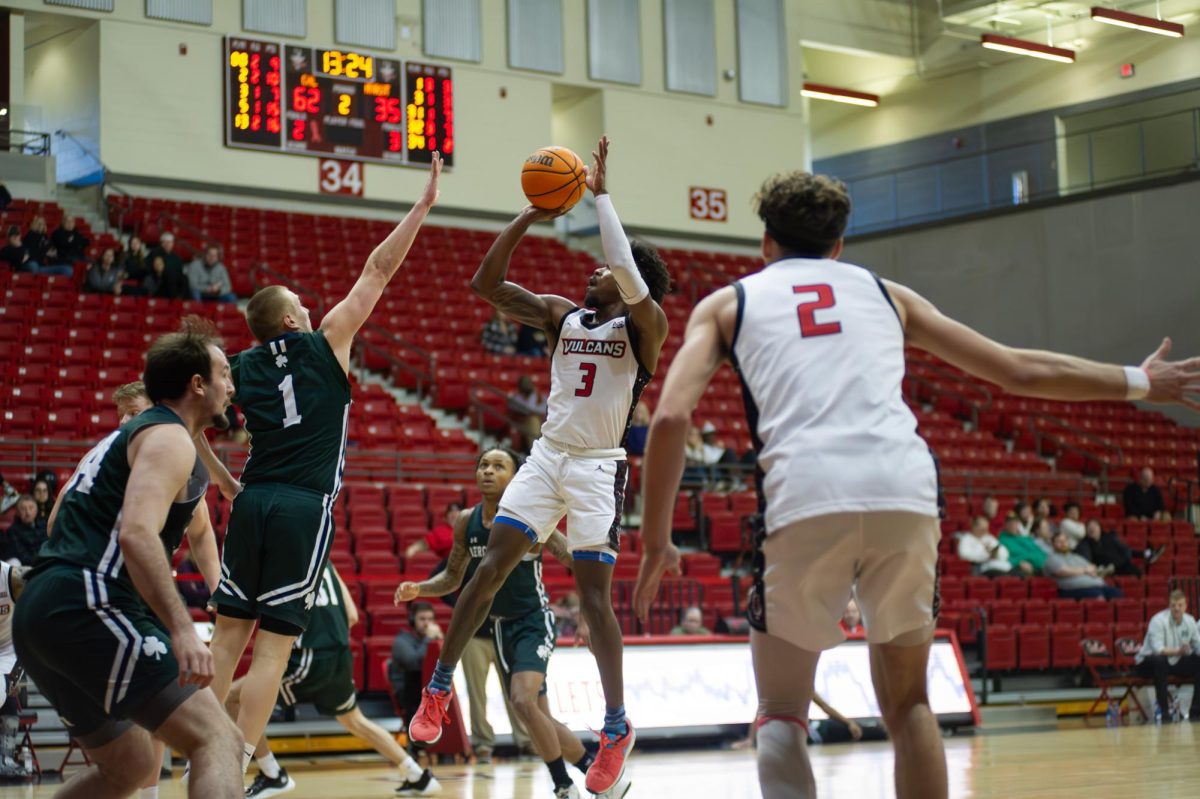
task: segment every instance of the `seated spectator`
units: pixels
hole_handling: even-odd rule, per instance
[[[1078,599],[1096,598],[1113,599],[1123,596],[1122,592],[1116,587],[1106,585],[1096,566],[1079,555],[1071,552],[1069,539],[1064,533],[1057,533],[1053,539],[1055,551],[1047,557],[1043,565],[1043,572],[1057,581],[1060,597]]]
[[[508,397],[507,408],[511,419],[522,440],[524,451],[528,452],[532,444],[541,434],[541,426],[547,411],[547,399],[536,388],[530,375],[523,375],[518,379],[517,390]]]
[[[419,707],[424,686],[422,671],[426,650],[430,641],[441,640],[444,635],[435,620],[434,608],[429,602],[416,601],[409,603],[408,614],[410,629],[400,631],[393,640],[392,659],[388,671],[389,680],[405,714],[405,718],[411,720]]]
[[[22,495],[17,502],[17,517],[9,527],[5,535],[0,541],[0,560],[7,561],[13,565],[30,566],[47,537],[46,520],[38,517],[38,505],[31,495]]]
[[[150,256],[150,268],[142,283],[142,293],[147,296],[165,299],[189,299],[190,295],[186,278],[179,267],[171,265],[171,261],[162,252],[156,252]]]
[[[126,275],[128,279],[141,283],[149,272],[149,265],[147,261],[147,252],[141,238],[133,234],[129,239],[127,246],[121,256],[119,267]]]
[[[699,607],[692,606],[685,609],[681,615],[680,624],[670,630],[670,636],[706,636],[711,634],[709,630],[703,626],[703,613]]]
[[[861,613],[855,599],[851,598],[848,603],[839,622],[839,626],[845,634],[865,634],[865,629],[862,623]]]
[[[39,475],[32,486],[31,495],[38,507],[38,511],[37,518],[44,523],[48,519],[53,506],[55,493],[49,481],[46,477]]]
[[[159,240],[159,245],[151,253],[151,257],[158,254],[164,257],[168,270],[177,270],[180,275],[184,275],[184,264],[182,258],[175,250],[175,238],[174,234],[168,231],[162,233]]]
[[[117,268],[115,254],[112,248],[105,248],[102,252],[99,259],[89,268],[85,278],[85,290],[92,293],[112,294],[118,296],[122,293],[125,274]]]
[[[0,251],[0,261],[7,262],[13,272],[27,272],[38,273],[40,268],[39,263],[32,259],[29,248],[23,243],[19,227],[15,225],[8,227],[6,244]]]
[[[524,324],[520,324],[515,345],[517,354],[525,356],[542,357],[546,355],[547,340],[544,332],[540,327]]]
[[[1025,502],[1018,502],[1014,507],[1013,513],[1017,518],[1021,528],[1021,534],[1027,536],[1032,536],[1034,524],[1036,520],[1032,506]]]
[[[1074,502],[1067,502],[1064,507],[1064,515],[1058,526],[1059,531],[1066,532],[1071,541],[1073,547],[1077,547],[1086,535],[1086,529],[1084,524],[1081,520],[1081,508],[1079,504]]]
[[[30,252],[31,259],[39,264],[50,264],[55,261],[57,254],[47,230],[47,224],[44,216],[39,215],[32,218],[29,229],[26,233],[23,242]]]
[[[1115,531],[1104,531],[1099,521],[1091,518],[1085,526],[1085,537],[1074,546],[1075,553],[1101,568],[1120,575],[1141,576],[1142,571],[1132,563],[1132,551]],[[1066,534],[1065,530],[1060,529],[1060,533]]]
[[[1024,532],[1019,518],[1015,515],[1010,515],[1005,522],[1005,526],[999,537],[999,541],[1009,553],[1009,562],[1020,576],[1030,576],[1040,573],[1048,553],[1038,545],[1034,538]]]
[[[87,247],[91,243],[82,233],[76,230],[77,218],[68,215],[63,218],[61,225],[51,236],[52,245],[57,252],[56,263],[63,265],[70,266],[76,261],[85,260]]]
[[[1004,519],[999,512],[999,503],[995,496],[989,495],[983,499],[980,512],[988,521],[989,531],[993,533],[998,533],[1003,526]]]
[[[446,506],[443,521],[437,524],[421,539],[410,544],[405,551],[405,557],[410,558],[417,554],[424,552],[431,552],[441,559],[447,558],[453,546],[453,528],[463,508],[462,503],[452,502]]]
[[[552,608],[556,622],[557,635],[561,637],[572,637],[576,635],[580,620],[580,608],[578,595],[574,591],[569,591],[553,604]]]
[[[1192,676],[1194,686],[1191,707],[1188,715],[1189,721],[1200,721],[1200,659],[1200,631],[1195,620],[1187,611],[1187,598],[1184,592],[1178,589],[1171,592],[1169,599],[1169,608],[1158,612],[1150,619],[1143,645],[1135,657],[1135,673],[1142,677],[1153,679],[1155,683],[1156,701],[1164,719],[1169,718],[1168,676]]]
[[[1052,554],[1055,550],[1054,539],[1055,533],[1048,519],[1044,518],[1039,518],[1034,521],[1032,537],[1037,545],[1047,554]]]
[[[1047,497],[1044,496],[1037,499],[1033,506],[1033,510],[1035,519],[1046,519],[1052,522],[1057,514],[1057,510]]]
[[[1141,520],[1170,520],[1165,510],[1165,505],[1161,491],[1155,483],[1154,471],[1149,467],[1142,467],[1137,481],[1129,483],[1124,489],[1123,498],[1126,518]]]
[[[732,476],[733,468],[738,462],[736,454],[717,439],[717,429],[711,421],[706,421],[701,429],[701,437],[703,448],[703,458],[705,465],[709,467],[709,474],[711,479],[723,478]]]
[[[228,271],[220,259],[220,248],[216,245],[210,244],[205,247],[203,256],[195,259],[188,265],[186,272],[192,299],[216,302],[236,302],[237,298],[232,289],[232,284]]]
[[[481,344],[485,350],[499,354],[512,354],[516,353],[517,334],[512,324],[497,309],[491,318],[485,325],[481,332]]]
[[[685,445],[685,467],[682,477],[682,483],[697,485],[707,482],[709,473],[705,463],[705,454],[703,438],[700,429],[691,424],[688,430]]]
[[[631,425],[627,433],[625,448],[629,455],[640,455],[644,454],[649,425],[652,414],[647,401],[643,400],[635,407]]]
[[[974,517],[971,529],[959,537],[957,551],[959,558],[973,564],[973,572],[981,576],[992,577],[1004,575],[1011,571],[1013,567],[1009,559],[1009,551],[989,531],[987,518],[983,515]]]

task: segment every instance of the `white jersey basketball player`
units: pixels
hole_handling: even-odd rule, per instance
[[[643,559],[634,607],[644,619],[663,572],[679,559],[669,540],[672,509],[684,463],[684,443],[691,412],[722,361],[731,361],[743,384],[748,419],[758,451],[764,521],[755,552],[756,582],[749,600],[752,649],[759,693],[758,774],[765,799],[814,796],[815,786],[803,741],[818,654],[843,640],[837,621],[853,592],[861,609],[871,651],[872,673],[883,717],[896,749],[897,796],[936,799],[947,795],[946,767],[939,732],[926,695],[926,664],[937,611],[936,569],[938,530],[935,464],[901,395],[905,344],[922,348],[963,370],[1020,395],[1062,400],[1141,399],[1198,406],[1200,360],[1166,363],[1169,340],[1139,367],[1106,365],[1060,354],[1007,348],[942,315],[925,299],[860,267],[837,262],[851,205],[844,186],[828,178],[796,172],[768,179],[755,199],[766,230],[762,243],[765,269],[707,297],[693,312],[683,346],[668,377],[651,429],[644,467]]]
[[[24,586],[24,574],[27,567],[15,567],[7,562],[0,562],[0,706],[0,777],[28,777],[28,772],[16,759],[19,723],[19,706],[16,699],[17,683],[20,679],[12,633],[12,623],[14,603]]]
[[[596,760],[587,773],[587,788],[595,794],[606,793],[619,780],[635,735],[624,714],[621,631],[611,605],[611,577],[619,546],[620,521],[627,472],[623,443],[639,394],[656,367],[668,324],[659,303],[670,281],[664,264],[651,247],[626,239],[604,184],[608,139],[601,139],[587,182],[594,194],[607,266],[598,267],[589,279],[583,309],[563,297],[535,294],[505,280],[511,254],[531,224],[560,214],[527,207],[496,240],[472,281],[472,289],[504,314],[545,331],[552,356],[548,418],[526,464],[505,491],[490,536],[487,554],[457,603],[434,677],[410,726],[410,736],[419,743],[438,741],[450,693],[450,678],[467,642],[485,619],[494,594],[533,543],[545,541],[565,515],[583,616],[588,624],[608,707]]]

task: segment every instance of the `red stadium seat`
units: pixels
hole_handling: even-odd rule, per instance
[[[1019,668],[1023,670],[1043,670],[1050,667],[1050,633],[1046,627],[1039,625],[1022,625],[1017,632],[1018,638]]]
[[[989,671],[1012,671],[1018,667],[1016,636],[1013,627],[989,626],[987,630],[987,660],[986,664]]]

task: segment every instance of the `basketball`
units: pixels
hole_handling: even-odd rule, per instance
[[[585,180],[586,170],[583,161],[570,149],[558,146],[550,146],[536,150],[524,163],[521,179],[522,188],[529,202],[536,207],[549,210],[570,210],[582,197],[586,188]]]

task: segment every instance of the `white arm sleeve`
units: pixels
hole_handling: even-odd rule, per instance
[[[627,304],[636,304],[648,297],[649,289],[638,270],[628,241],[612,203],[610,195],[603,194],[596,198],[595,205],[598,217],[602,245],[605,257],[621,292],[623,301]]]

